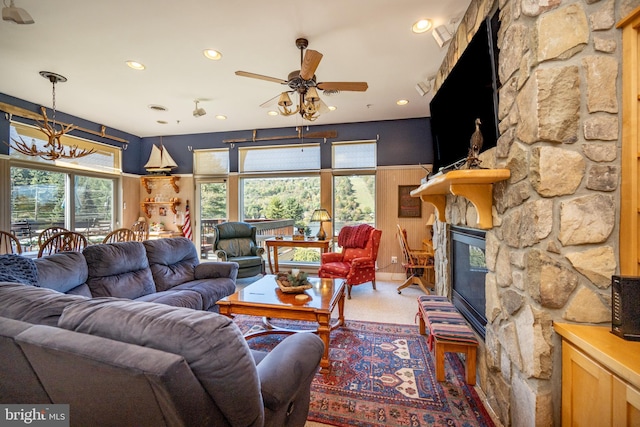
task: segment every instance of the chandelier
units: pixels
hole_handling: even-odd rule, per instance
[[[65,145],[60,141],[63,136],[78,127],[71,124],[56,123],[56,83],[66,82],[67,78],[58,74],[46,71],[41,71],[40,75],[49,80],[52,84],[52,120],[48,118],[45,107],[41,107],[43,121],[36,120],[39,130],[47,136],[47,141],[42,147],[38,147],[34,140],[30,145],[19,136],[19,141],[12,138],[11,148],[25,155],[35,157],[40,157],[46,160],[68,159],[84,157],[95,152],[95,149],[80,149],[75,145]]]

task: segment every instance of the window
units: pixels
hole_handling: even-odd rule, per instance
[[[319,144],[293,144],[295,145],[239,148],[239,173],[272,172],[280,173],[290,171],[319,171],[320,167],[320,148]]]
[[[114,180],[87,176],[74,176],[74,193],[75,207],[74,224],[73,229],[83,233],[92,242],[101,242],[112,228],[114,207],[113,205],[114,185]]]
[[[195,199],[199,201],[199,214],[200,234],[199,239],[201,253],[201,257],[206,259],[210,258],[215,259],[213,251],[213,246],[215,237],[214,226],[222,222],[226,222],[228,217],[227,212],[227,187],[225,179],[220,181],[200,182],[198,184],[199,195]]]
[[[375,206],[376,202],[375,179],[376,155],[376,141],[355,141],[353,142],[337,142],[332,145],[333,153],[332,159],[334,179],[333,209],[334,233],[338,235],[342,227],[356,224],[365,223],[375,226]]]
[[[320,204],[320,144],[296,144],[284,146],[252,147],[239,149],[241,198],[241,209],[243,220],[252,222],[257,228],[259,244],[264,239],[278,235],[290,236],[301,227],[309,228],[308,235],[315,235],[318,230],[318,224],[309,222],[312,213]],[[320,250],[296,248],[280,248],[279,257],[282,263],[311,262],[320,262]]]
[[[54,165],[67,168],[84,169],[102,173],[117,174],[121,173],[121,149],[108,145],[95,142],[72,136],[66,135],[61,138],[62,145],[72,146],[75,145],[82,149],[93,149],[96,151],[90,155],[84,157],[73,159],[62,159],[54,161],[45,160],[39,157],[27,156],[10,147],[9,154],[12,159],[41,163],[48,165]],[[42,148],[46,142],[44,134],[38,129],[34,127],[19,123],[11,122],[10,133],[10,139],[13,141],[23,141],[29,145],[34,144],[38,147]]]
[[[194,150],[194,175],[205,176],[226,176],[229,172],[229,149],[211,149],[209,150]]]
[[[115,177],[104,178],[54,171],[16,166],[11,168],[11,222],[13,231],[22,235],[21,244],[34,251],[39,232],[46,228],[56,226],[81,232],[93,243],[100,242],[113,227],[115,215],[114,204],[117,183]],[[67,187],[67,181],[74,184]]]
[[[375,175],[355,174],[354,175],[334,176],[334,196],[333,209],[334,233],[337,236],[343,226],[347,226],[364,223],[375,226]]]

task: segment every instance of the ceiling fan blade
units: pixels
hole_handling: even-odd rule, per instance
[[[238,76],[240,76],[252,78],[269,81],[276,83],[285,84],[288,82],[284,80],[277,78],[261,75],[259,74],[242,71],[237,71],[234,73]]]
[[[317,84],[317,88],[323,90],[353,91],[366,91],[368,88],[368,84],[365,82],[322,82]]]
[[[278,95],[277,95],[261,104],[260,103],[260,107],[267,108],[277,106],[277,100],[279,99],[280,95],[279,93]]]
[[[301,63],[300,77],[305,80],[310,80],[312,79],[319,64],[323,56],[321,53],[314,50],[306,50],[302,64]]]

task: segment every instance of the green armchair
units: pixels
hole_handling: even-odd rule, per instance
[[[215,225],[215,232],[214,251],[216,256],[222,261],[229,261],[238,263],[239,267],[237,278],[251,277],[265,273],[263,254],[264,254],[264,248],[258,246],[256,242],[256,227],[248,223],[242,222],[227,222]]]

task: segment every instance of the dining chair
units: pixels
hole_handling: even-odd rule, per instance
[[[21,244],[20,243],[16,236],[9,232],[3,231],[0,230],[0,254],[21,254],[22,252]]]
[[[59,252],[66,251],[70,251],[81,252],[88,244],[85,236],[81,233],[70,231],[57,233],[45,241],[41,247],[38,254],[38,258]]]
[[[52,226],[45,229],[38,235],[38,245],[39,249],[44,243],[44,242],[57,233],[69,231],[69,230],[63,227],[56,226]]]
[[[131,241],[136,241],[136,235],[134,231],[130,229],[126,228],[120,228],[115,230],[114,230],[107,234],[104,239],[102,243],[109,243]]]
[[[411,249],[407,243],[406,230],[397,225],[397,235],[399,244],[403,254],[403,260],[402,265],[405,270],[407,278],[404,283],[397,288],[398,295],[404,289],[414,284],[418,285],[428,296],[430,293],[422,278],[430,271],[434,271],[434,255],[433,250],[421,250]],[[435,286],[431,282],[430,286]]]
[[[135,241],[139,241],[141,242],[147,240],[149,233],[149,229],[146,221],[137,220],[132,226],[131,229],[135,235]]]

